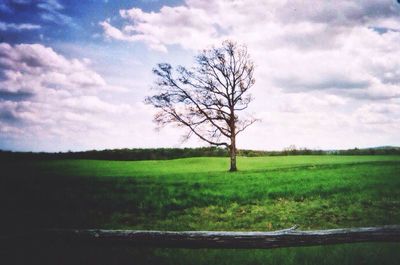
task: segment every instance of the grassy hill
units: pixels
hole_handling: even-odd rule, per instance
[[[229,158],[188,158],[172,160],[127,161],[83,160],[20,160],[0,162],[3,170],[0,186],[0,204],[5,214],[1,220],[2,227],[15,228],[94,228],[127,229],[194,230],[232,230],[245,231],[256,230],[265,231],[286,228],[296,224],[302,229],[328,228],[400,224],[400,156],[354,156],[322,155],[322,156],[238,157],[239,172],[227,173]],[[331,260],[321,264],[354,264],[354,256],[364,260],[363,264],[390,264],[395,260],[399,260],[398,244],[361,244],[361,245],[287,249],[274,251],[184,250],[115,250],[128,260],[133,257],[141,262],[159,264],[208,264],[217,258],[219,264],[241,264],[248,261],[252,264],[261,264],[265,261],[278,264],[305,264],[312,260],[324,259],[329,256]],[[104,254],[103,261],[107,260],[108,255]]]

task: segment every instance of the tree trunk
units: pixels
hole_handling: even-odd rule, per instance
[[[236,160],[236,148],[235,137],[232,137],[231,141],[230,150],[230,170],[228,171],[232,172],[237,171]]]
[[[230,172],[234,172],[237,171],[236,160],[236,121],[234,107],[231,107],[230,110],[231,113],[229,125],[230,125],[230,137],[231,143],[229,147],[230,147]]]

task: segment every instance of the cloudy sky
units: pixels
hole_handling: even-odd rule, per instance
[[[249,128],[238,139],[238,148],[278,150],[293,144],[299,147],[331,149],[391,145],[400,145],[400,5],[397,0],[344,0],[328,1],[294,0],[176,0],[165,1],[149,0],[125,1],[0,0],[0,149],[32,151],[61,151],[114,148],[199,146],[204,144],[195,138],[185,143],[181,142],[182,131],[171,126],[156,132],[152,119],[155,110],[143,103],[144,97],[152,94],[150,88],[154,81],[151,70],[158,62],[168,62],[174,65],[190,66],[198,50],[220,44],[226,38],[246,45],[256,66],[255,75],[256,83],[251,90],[255,99],[248,110],[262,121]]]

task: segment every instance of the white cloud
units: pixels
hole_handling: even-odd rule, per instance
[[[213,43],[221,37],[225,38],[231,36],[236,37],[240,34],[256,35],[264,39],[279,36],[286,38],[290,41],[294,38],[309,39],[327,37],[331,39],[338,33],[347,28],[360,25],[367,26],[399,28],[398,14],[399,10],[398,5],[392,2],[383,3],[379,0],[367,1],[348,1],[320,2],[310,5],[301,0],[289,1],[263,0],[265,1],[253,0],[248,1],[238,0],[230,1],[226,0],[218,1],[186,0],[184,4],[174,7],[164,6],[157,12],[146,12],[138,8],[120,10],[120,16],[126,23],[119,29],[110,25],[109,20],[101,23],[106,30],[105,34],[110,37],[119,36],[116,38],[132,41],[144,41],[150,45],[154,44],[166,46],[173,44],[178,44],[190,49],[202,48],[206,45]],[[114,34],[107,34],[111,27]],[[250,41],[257,37],[253,36]]]
[[[37,6],[42,9],[53,12],[57,10],[63,10],[64,8],[64,6],[57,0],[47,0],[38,4]]]
[[[256,99],[250,109],[264,120],[243,135],[243,147],[262,148],[275,148],[279,149],[292,143],[299,145],[323,148],[365,146],[388,144],[400,144],[396,136],[400,133],[398,115],[400,91],[400,5],[395,1],[330,1],[306,2],[302,0],[287,1],[277,0],[232,0],[215,1],[187,0],[182,4],[174,7],[165,6],[156,12],[148,12],[135,8],[120,11],[121,27],[113,26],[110,21],[101,22],[106,37],[122,41],[143,42],[151,49],[166,51],[178,45],[187,50],[198,50],[214,44],[219,44],[223,39],[230,38],[248,45],[249,51],[256,64],[256,84],[252,92]],[[377,106],[391,105],[391,112],[377,112]],[[262,139],[274,139],[273,143],[263,143]]]
[[[248,45],[249,51],[256,64],[256,84],[252,90],[255,100],[248,109],[264,121],[251,127],[238,139],[239,148],[280,149],[291,144],[316,148],[341,148],[393,144],[399,145],[400,67],[400,9],[396,1],[321,1],[310,3],[305,1],[259,0],[186,0],[183,4],[173,7],[165,6],[158,11],[147,12],[137,8],[120,10],[118,23],[113,19],[106,19],[100,23],[106,37],[117,41],[140,42],[148,46],[147,62],[137,66],[141,73],[150,71],[156,58],[168,58],[168,51],[174,52],[180,46],[180,57],[173,58],[182,61],[182,53],[190,54],[209,45],[220,44],[222,40],[229,38]],[[107,65],[93,65],[89,60],[66,58],[50,48],[37,44],[24,44],[12,46],[3,42],[0,46],[0,123],[1,140],[13,141],[21,146],[34,146],[28,139],[39,139],[36,147],[49,150],[123,147],[168,146],[178,144],[179,130],[167,129],[157,134],[151,121],[152,109],[138,101],[151,81],[148,76],[137,75],[133,81],[128,76],[123,84],[134,84],[141,87],[140,91],[129,90],[109,83],[104,77],[92,69],[102,69],[103,75],[110,70]],[[42,18],[67,23],[70,18],[62,16],[63,6],[57,1],[46,1],[39,7],[43,13]],[[127,97],[114,95],[117,91],[131,94]],[[150,54],[154,49],[164,54]],[[188,145],[200,145],[196,140]]]
[[[38,1],[28,0],[9,0],[4,2],[0,3],[0,12],[11,13],[19,12],[19,8],[23,7],[23,9],[29,8],[33,10],[36,9],[39,11],[37,15],[44,21],[50,21],[56,24],[65,26],[63,25],[77,26],[73,21],[72,17],[68,16],[63,13],[65,9],[64,5],[60,1],[56,0],[42,0]],[[9,30],[18,30],[37,29],[41,26],[28,23],[20,24],[8,23],[10,24],[1,26],[0,25],[0,29],[7,26]]]
[[[200,48],[204,42],[204,38],[213,39],[218,37],[218,33],[217,24],[213,25],[214,22],[208,19],[207,14],[205,10],[183,6],[173,7],[164,6],[159,13],[152,12],[148,13],[144,12],[140,9],[134,8],[127,10],[120,10],[120,16],[129,22],[120,29],[113,27],[107,19],[100,23],[104,30],[106,36],[114,39],[134,42],[141,41],[145,42],[152,49],[160,51],[167,51],[166,45],[175,44],[180,44],[187,48],[191,48],[195,47]]]
[[[50,21],[57,24],[62,25],[71,24],[69,25],[74,25],[71,17],[64,14],[61,12],[65,9],[63,5],[57,0],[43,0],[45,1],[38,2],[36,6],[39,9],[44,11],[40,14],[40,17],[44,20]]]
[[[187,49],[200,49],[212,44],[219,44],[224,38],[231,38],[246,43],[260,71],[268,72],[258,79],[262,85],[272,82],[274,86],[291,91],[330,89],[346,90],[337,92],[350,96],[365,97],[369,95],[373,98],[377,97],[376,93],[381,93],[380,98],[400,96],[387,83],[398,84],[400,80],[400,32],[389,30],[382,34],[372,28],[390,26],[391,29],[400,29],[399,5],[394,2],[368,1],[350,1],[320,2],[309,5],[301,1],[276,1],[272,0],[260,1],[213,1],[187,0],[183,5],[172,7],[164,6],[157,12],[146,12],[138,8],[120,10],[120,15],[125,24],[119,28],[112,26],[109,20],[100,23],[107,37],[123,41],[144,42],[152,49],[167,51],[168,46],[177,44]]]
[[[100,75],[91,69],[89,60],[68,59],[56,52],[51,48],[38,44],[22,44],[13,46],[6,43],[0,43],[0,73],[2,77],[0,83],[0,126],[2,146],[9,144],[21,148],[42,148],[38,150],[78,149],[100,146],[105,142],[110,143],[110,139],[125,137],[129,137],[129,131],[139,129],[126,121],[138,119],[136,106],[141,103],[127,104],[113,100],[113,95],[117,92]],[[142,116],[146,114],[151,117],[150,113],[141,110],[138,114]],[[28,139],[35,139],[35,143],[29,143]]]
[[[41,28],[41,26],[39,25],[27,23],[17,24],[13,23],[9,23],[1,22],[0,20],[0,31],[13,31],[32,30],[36,30]]]
[[[21,44],[13,46],[6,43],[0,43],[0,68],[6,79],[0,81],[1,91],[16,92],[38,93],[49,89],[70,91],[70,93],[79,91],[83,89],[100,88],[105,86],[105,82],[102,77],[88,67],[88,63],[75,59],[69,60],[58,54],[52,49],[39,44]]]

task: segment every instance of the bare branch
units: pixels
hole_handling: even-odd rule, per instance
[[[258,119],[239,119],[235,112],[245,110],[253,99],[247,91],[254,85],[254,65],[249,56],[246,47],[238,45],[232,41],[224,41],[222,46],[203,50],[196,58],[196,66],[190,69],[180,66],[175,70],[171,65],[166,63],[158,64],[153,72],[157,77],[155,84],[156,94],[145,99],[146,103],[152,105],[159,110],[154,119],[158,126],[164,126],[168,124],[173,124],[188,128],[188,133],[182,138],[187,139],[193,135],[212,145],[229,147],[231,154],[231,161],[235,162],[236,152],[235,136],[254,123]]]

